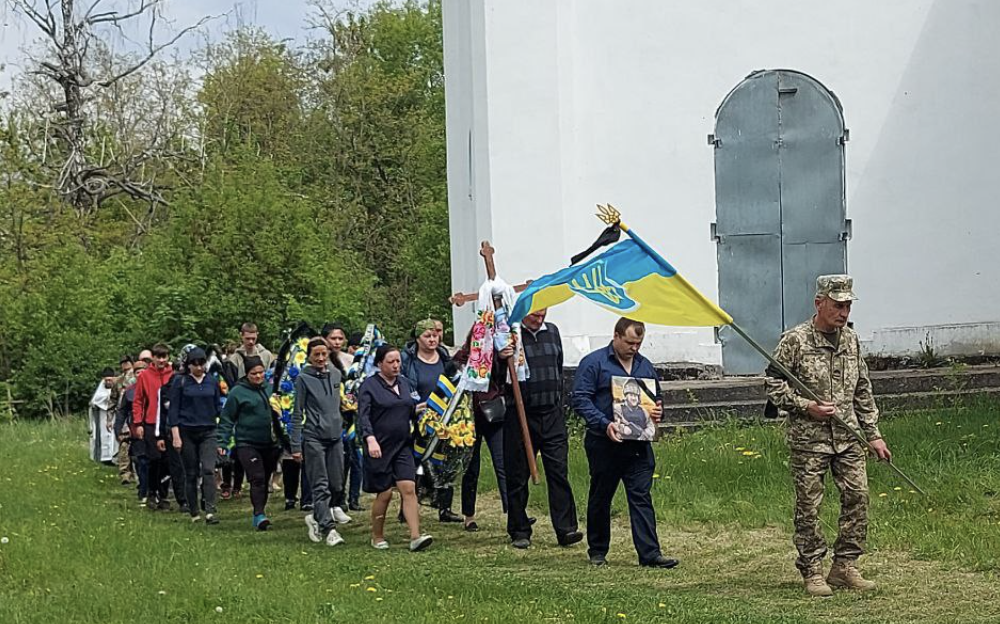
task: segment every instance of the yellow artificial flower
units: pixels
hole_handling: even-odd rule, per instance
[[[304,351],[300,351],[294,355],[294,362],[299,365],[302,365],[306,360],[306,355]]]
[[[466,434],[463,439],[465,446],[470,447],[474,446],[475,441],[475,437],[470,434]]]
[[[291,409],[293,404],[292,397],[288,395],[286,395],[281,398],[281,405],[282,409]]]

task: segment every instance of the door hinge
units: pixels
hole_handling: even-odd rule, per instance
[[[842,145],[846,144],[850,139],[850,129],[845,128],[844,132],[842,136],[838,138],[838,144]]]
[[[853,227],[851,219],[845,219],[845,225],[844,229],[841,233],[839,239],[841,241],[847,241],[852,239],[853,233]]]
[[[717,234],[717,223],[713,221],[710,225],[710,238],[717,243],[721,241],[721,237]]]
[[[708,144],[713,146],[716,148],[720,148],[722,145],[722,139],[718,138],[713,134],[709,134],[707,138]]]

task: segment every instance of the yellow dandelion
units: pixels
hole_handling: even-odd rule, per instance
[[[366,581],[374,580],[376,576],[372,575],[368,575],[370,576],[367,576],[363,579]]]
[[[368,592],[374,593],[378,591],[377,588],[373,587],[367,587],[366,590]]]
[[[883,492],[878,495],[881,498],[887,497],[888,495],[887,493]]]
[[[896,486],[898,487],[894,487],[894,491],[901,491],[902,489],[903,488]]]
[[[621,619],[626,619],[627,617],[628,616],[624,613],[619,612],[618,614],[617,612],[617,617]]]
[[[264,577],[264,575],[259,573],[257,575],[256,573],[256,578],[259,579],[263,579]]]
[[[742,455],[745,456],[749,457],[754,455],[754,452],[752,451],[747,450],[742,452]]]

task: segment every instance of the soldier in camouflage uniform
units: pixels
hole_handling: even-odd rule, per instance
[[[867,367],[861,353],[858,336],[847,324],[854,296],[852,277],[845,275],[824,275],[817,279],[816,314],[809,320],[786,332],[781,338],[774,354],[775,359],[824,400],[816,402],[802,396],[773,364],[767,370],[766,388],[769,400],[787,417],[787,439],[790,449],[790,465],[796,492],[794,543],[798,551],[796,566],[803,575],[806,591],[813,596],[832,596],[831,586],[863,590],[874,589],[875,584],[862,578],[855,564],[863,552],[867,530],[868,491],[865,447],[831,417],[835,412],[869,440],[879,459],[888,460],[892,458],[878,428],[878,415]],[[822,563],[828,549],[819,524],[819,509],[824,495],[824,477],[830,470],[841,497],[840,533],[834,545],[833,566],[825,581],[822,573]]]

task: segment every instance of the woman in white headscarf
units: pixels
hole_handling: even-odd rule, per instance
[[[115,372],[110,368],[105,368],[102,374],[102,380],[98,385],[90,402],[90,415],[89,426],[91,437],[90,441],[91,459],[96,462],[111,464],[118,449],[118,442],[113,427],[114,413],[111,399],[112,391],[115,381]]]

